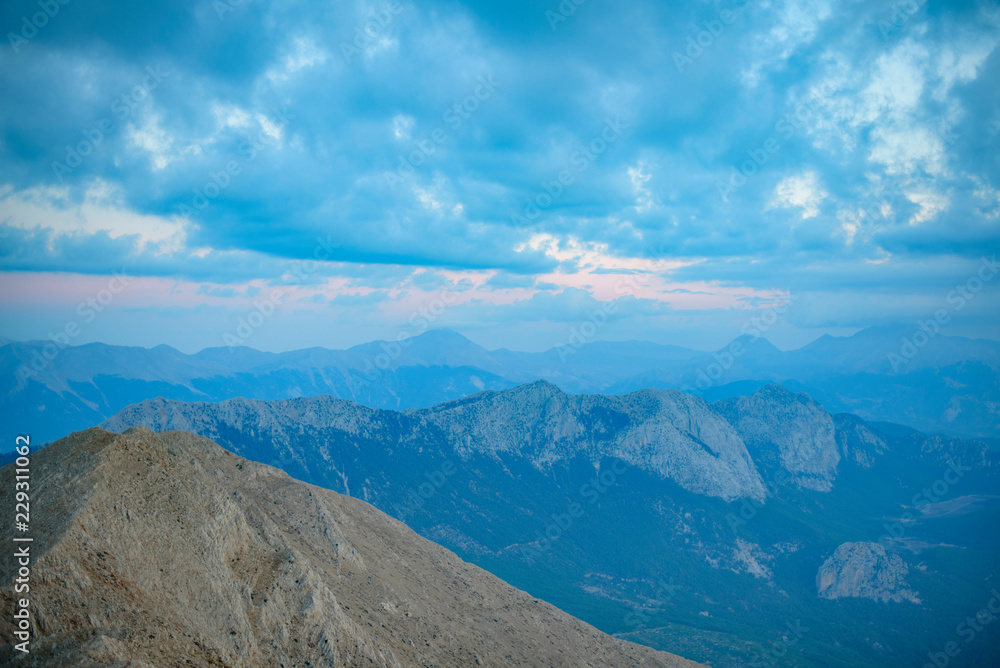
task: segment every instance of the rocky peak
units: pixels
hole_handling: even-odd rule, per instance
[[[834,433],[834,420],[821,406],[805,393],[796,394],[779,385],[768,385],[749,396],[732,398],[713,403],[712,408],[729,421],[742,438],[756,463],[766,478],[772,478],[782,470],[790,474],[798,486],[819,491],[830,491],[840,457]]]
[[[582,454],[596,461],[603,457],[615,457],[666,478],[671,478],[687,490],[730,500],[743,497],[762,499],[765,494],[763,483],[743,443],[736,431],[701,399],[673,390],[645,390],[623,396],[567,395],[550,382],[538,381],[502,392],[481,394],[468,401],[456,402],[425,411],[412,411],[448,434],[454,448],[460,455],[515,453],[531,461],[538,469]]]

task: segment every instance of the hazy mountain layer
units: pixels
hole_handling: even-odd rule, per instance
[[[798,350],[782,352],[763,339],[744,335],[718,352],[709,353],[642,342],[563,344],[543,353],[486,350],[452,331],[434,330],[401,342],[375,342],[340,351],[317,348],[274,354],[243,348],[212,348],[188,356],[165,345],[150,349],[92,344],[61,348],[53,343],[0,342],[0,405],[11,418],[9,430],[31,431],[39,443],[100,422],[131,403],[158,396],[183,401],[218,401],[238,397],[270,400],[329,394],[376,408],[399,409],[427,407],[489,389],[499,390],[543,378],[570,392],[625,394],[646,388],[681,389],[713,400],[752,393],[764,384],[779,383],[810,394],[832,412],[851,412],[869,420],[896,422],[927,431],[986,437],[1000,437],[1000,343],[937,335],[919,350],[905,348],[912,328],[870,328],[850,337],[823,337]]]

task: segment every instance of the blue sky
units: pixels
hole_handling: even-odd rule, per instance
[[[709,349],[736,337],[745,323],[778,305],[782,313],[766,335],[782,347],[796,347],[825,332],[844,334],[872,325],[917,322],[945,309],[951,332],[1000,339],[998,280],[984,270],[1000,246],[1000,11],[995,3],[733,2],[326,2],[246,0],[141,3],[36,1],[3,3],[0,75],[0,279],[3,283],[1,336],[40,339],[76,324],[72,340],[152,346],[163,342],[188,351],[224,344],[256,310],[246,345],[276,351],[321,344],[333,348],[447,325],[490,347],[542,350],[563,342],[579,322],[601,320],[595,339],[643,339]],[[971,291],[960,307],[947,296],[962,285]]]

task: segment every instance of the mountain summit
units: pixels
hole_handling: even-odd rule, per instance
[[[204,438],[181,432],[154,434],[141,426],[119,436],[95,428],[69,436],[32,456],[32,494],[31,649],[20,665],[239,666],[650,666],[677,667],[698,665],[676,656],[616,639],[507,584],[428,541],[366,503],[302,483],[273,468],[241,459]],[[13,611],[16,559],[0,561],[2,605]],[[14,637],[10,615],[0,622],[5,639]],[[9,644],[0,650],[0,664],[14,660]],[[14,487],[6,486],[3,501],[13,509]],[[12,463],[1,471],[5,479],[13,479]],[[2,533],[10,546],[12,526]]]

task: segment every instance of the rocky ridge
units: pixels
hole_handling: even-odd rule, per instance
[[[604,457],[614,457],[676,483],[688,491],[729,500],[740,498],[764,499],[766,492],[760,475],[737,430],[700,398],[672,390],[645,390],[623,396],[567,395],[549,382],[539,381],[501,392],[486,392],[426,409],[397,412],[372,409],[328,396],[267,402],[237,398],[215,404],[149,400],[127,407],[101,425],[116,432],[138,424],[156,430],[181,429],[218,439],[222,428],[253,435],[264,431],[281,456],[308,466],[301,454],[288,447],[289,430],[309,427],[330,430],[353,442],[376,442],[397,448],[433,442],[463,458],[474,454],[517,455],[540,469],[582,455],[595,462]]]
[[[463,561],[363,502],[293,480],[278,470],[239,458],[204,438],[178,431],[156,434],[139,427],[119,436],[95,428],[66,437],[32,456],[32,576],[33,646],[20,665],[73,666],[86,665],[363,666],[698,666],[676,656],[615,639]],[[0,600],[13,610],[13,559],[0,563]],[[4,617],[0,629],[5,638],[13,637],[10,618]],[[12,661],[12,647],[0,647],[0,659]],[[12,489],[4,488],[4,499],[12,505]],[[11,528],[2,534],[9,544]]]

